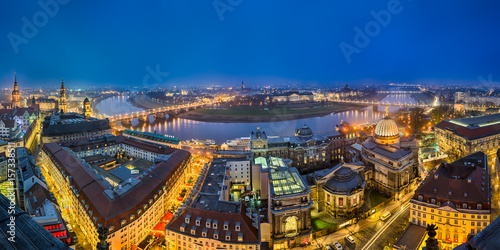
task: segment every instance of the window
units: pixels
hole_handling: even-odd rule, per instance
[[[228,230],[229,225],[229,221],[224,221],[224,230]]]
[[[477,209],[480,210],[482,209],[482,204],[477,204]]]

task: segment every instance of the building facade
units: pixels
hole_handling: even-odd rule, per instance
[[[400,144],[400,135],[398,126],[387,114],[385,118],[378,122],[375,128],[373,137],[366,140],[362,143],[362,157],[363,161],[368,167],[373,169],[373,174],[371,178],[376,189],[389,196],[394,196],[396,200],[400,199],[404,195],[411,191],[411,187],[418,172],[417,163],[415,165],[413,151],[409,148],[403,148]]]
[[[84,115],[76,113],[54,113],[46,117],[42,123],[43,128],[42,131],[42,142],[45,143],[57,142],[98,137],[111,133],[111,127],[107,119],[85,118]]]
[[[304,180],[300,176],[296,168],[292,167],[274,167],[269,169],[269,184],[267,185],[269,197],[268,202],[268,217],[270,224],[271,249],[288,249],[292,243],[306,243],[310,242],[312,233],[311,216],[311,208],[312,202],[310,198],[310,191]]]
[[[91,105],[89,99],[86,97],[83,102],[83,109],[84,117],[86,118],[90,118],[91,116]]]
[[[474,236],[491,223],[491,206],[490,181],[487,155],[482,152],[478,152],[462,158],[452,163],[443,163],[436,169],[430,172],[417,189],[413,197],[410,201],[410,222],[417,225],[425,227],[430,224],[434,224],[438,226],[437,237],[440,243],[440,249],[452,249],[467,241],[469,236]]]
[[[59,111],[64,114],[68,111],[67,108],[66,91],[66,89],[64,85],[64,81],[62,79],[60,90],[59,102],[58,107]]]
[[[300,128],[295,130],[294,136],[283,137],[273,136],[269,136],[258,128],[256,132],[251,131],[250,138],[250,144],[249,148],[252,153],[253,157],[280,157],[292,160],[291,166],[296,167],[301,171],[316,167],[327,166],[334,162],[339,162],[344,154],[344,147],[355,142],[356,134],[346,129],[346,133],[343,131],[333,131],[315,134],[312,131],[308,126],[305,125]]]
[[[333,168],[322,170],[303,176],[306,180],[311,191],[311,198],[314,202],[313,206],[320,212],[325,211],[333,216],[352,217],[356,215],[356,213],[360,211],[364,203],[364,191],[366,186],[366,182],[363,176],[364,169],[364,165],[348,164],[339,164]]]
[[[175,199],[177,194],[174,190],[178,188],[180,182],[184,180],[186,175],[191,173],[190,164],[191,158],[189,153],[185,151],[172,149],[167,152],[168,158],[155,163],[136,178],[131,178],[114,186],[94,171],[71,150],[56,143],[48,143],[43,146],[41,159],[42,163],[42,171],[49,184],[59,191],[61,199],[57,203],[69,210],[69,215],[76,220],[84,232],[87,240],[94,249],[99,241],[97,229],[101,226],[108,229],[107,241],[112,249],[128,249],[145,238],[148,233],[168,210],[168,204]]]
[[[500,114],[491,114],[493,115],[488,115],[469,118],[456,119],[443,121],[435,126],[435,137],[439,146],[441,151],[446,152],[451,152],[457,154],[457,157],[462,157],[479,151],[483,151],[488,155],[494,154],[500,146]]]
[[[18,89],[17,81],[17,77],[15,77],[14,88],[12,92],[12,108],[19,108],[23,107],[21,106],[20,97],[20,93]]]

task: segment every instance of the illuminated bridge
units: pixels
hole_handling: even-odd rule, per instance
[[[387,102],[377,101],[357,100],[351,100],[333,99],[332,101],[341,103],[358,104],[366,105],[371,106],[387,106],[408,107],[413,107],[428,108],[438,106],[436,103],[430,104],[409,103],[403,102]]]
[[[216,101],[202,101],[200,102],[194,102],[192,103],[175,105],[153,109],[147,109],[140,111],[123,114],[109,116],[109,115],[96,114],[95,117],[103,119],[105,118],[109,119],[110,123],[115,123],[120,121],[124,124],[130,124],[134,118],[138,118],[140,123],[148,122],[150,116],[154,116],[155,120],[158,119],[165,119],[167,115],[174,116],[179,114],[185,112],[217,103]]]

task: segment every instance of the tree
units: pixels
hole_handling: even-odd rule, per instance
[[[410,120],[409,124],[412,130],[416,132],[422,130],[422,129],[425,125],[427,122],[427,120],[425,118],[424,109],[420,108],[413,108],[410,112]]]
[[[442,106],[441,106],[434,108],[431,112],[431,120],[433,124],[437,124],[443,120],[444,120],[445,112],[446,111],[444,107]]]

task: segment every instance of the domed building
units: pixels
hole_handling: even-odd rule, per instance
[[[417,166],[413,156],[412,147],[407,146],[416,143],[415,137],[404,137],[404,147],[402,147],[399,129],[394,120],[392,120],[387,112],[385,117],[377,123],[373,136],[362,143],[362,158],[364,163],[372,170],[372,174],[373,186],[382,193],[390,196],[394,196],[397,201],[410,191],[418,171]]]
[[[366,182],[360,174],[352,170],[350,167],[342,166],[336,171],[335,171],[333,176],[323,186],[325,198],[325,210],[329,213],[336,216],[339,215],[347,215],[351,214],[356,210],[362,207],[364,203],[364,190]]]
[[[392,120],[389,116],[385,116],[382,120],[378,122],[375,128],[374,134],[374,138],[377,143],[380,144],[384,144],[388,145],[392,144],[396,144],[398,143],[400,138],[399,129],[397,125],[394,120]]]
[[[300,128],[295,130],[295,136],[301,138],[309,138],[313,136],[313,132],[312,131],[308,126],[304,124],[305,125]]]
[[[342,216],[350,216],[361,210],[364,204],[364,193],[367,182],[367,176],[366,168],[362,162],[353,162],[349,163],[341,163],[332,168],[319,170],[302,176],[311,191],[311,200],[313,200],[313,208],[319,212],[325,211],[335,217]]]

